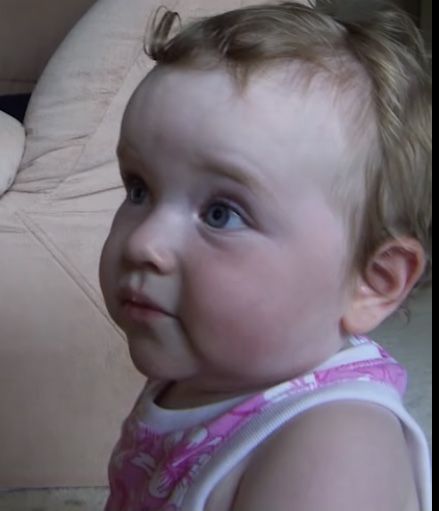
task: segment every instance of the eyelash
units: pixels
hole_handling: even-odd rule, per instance
[[[217,206],[226,208],[240,217],[245,224],[249,224],[247,216],[240,207],[237,206],[235,201],[230,200],[216,196],[214,196],[207,201],[207,204],[201,211],[200,217],[203,218],[213,206]]]
[[[131,200],[130,196],[130,192],[137,186],[138,186],[142,187],[148,194],[148,188],[144,181],[140,178],[135,175],[125,174],[122,177],[125,189],[127,193],[127,200],[129,200],[132,204],[137,205],[139,205],[133,200]]]
[[[124,173],[122,176],[123,181],[127,194],[127,200],[133,205],[140,205],[149,195],[149,191],[148,187],[142,178],[139,177],[135,174]],[[202,220],[206,215],[212,206],[218,206],[227,208],[233,213],[239,216],[245,225],[250,226],[251,224],[248,216],[241,207],[237,206],[237,200],[223,198],[225,194],[216,194],[207,201],[205,206],[201,208],[199,216]],[[147,196],[138,204],[134,201],[130,199],[130,193],[136,185],[142,187],[146,192]]]

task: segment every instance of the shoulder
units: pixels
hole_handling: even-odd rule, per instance
[[[393,414],[376,405],[356,402],[345,402],[324,405],[306,413],[296,419],[262,445],[251,460],[243,477],[235,499],[233,511],[264,511],[268,509],[303,511],[322,509],[335,509],[339,511],[371,511],[418,511],[414,479],[409,454],[401,424]]]

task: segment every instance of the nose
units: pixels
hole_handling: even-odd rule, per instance
[[[134,228],[126,239],[124,250],[124,256],[125,260],[128,264],[137,268],[145,268],[160,274],[168,274],[172,273],[176,270],[179,256],[179,252],[182,242],[182,227],[181,222],[175,214],[169,213],[157,213],[150,216],[139,225]]]

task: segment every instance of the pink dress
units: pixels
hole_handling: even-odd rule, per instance
[[[104,511],[203,511],[210,494],[227,474],[270,435],[304,411],[329,402],[354,399],[375,403],[386,407],[398,416],[405,428],[413,459],[422,511],[432,511],[431,470],[429,450],[424,435],[404,408],[402,402],[407,380],[405,370],[378,345],[365,338],[354,338],[351,347],[337,355],[311,373],[279,385],[259,394],[238,398],[227,402],[191,410],[173,411],[159,408],[153,401],[168,384],[157,382],[148,384],[138,400],[134,409],[124,424],[121,437],[112,455],[109,472],[111,494]]]

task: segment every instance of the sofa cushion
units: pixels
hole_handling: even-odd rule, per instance
[[[1,0],[0,5],[0,94],[17,94],[31,92],[46,64],[67,33],[80,17],[95,0]]]
[[[0,197],[10,188],[14,180],[23,154],[25,143],[25,134],[23,126],[15,119],[4,112],[0,111]]]

